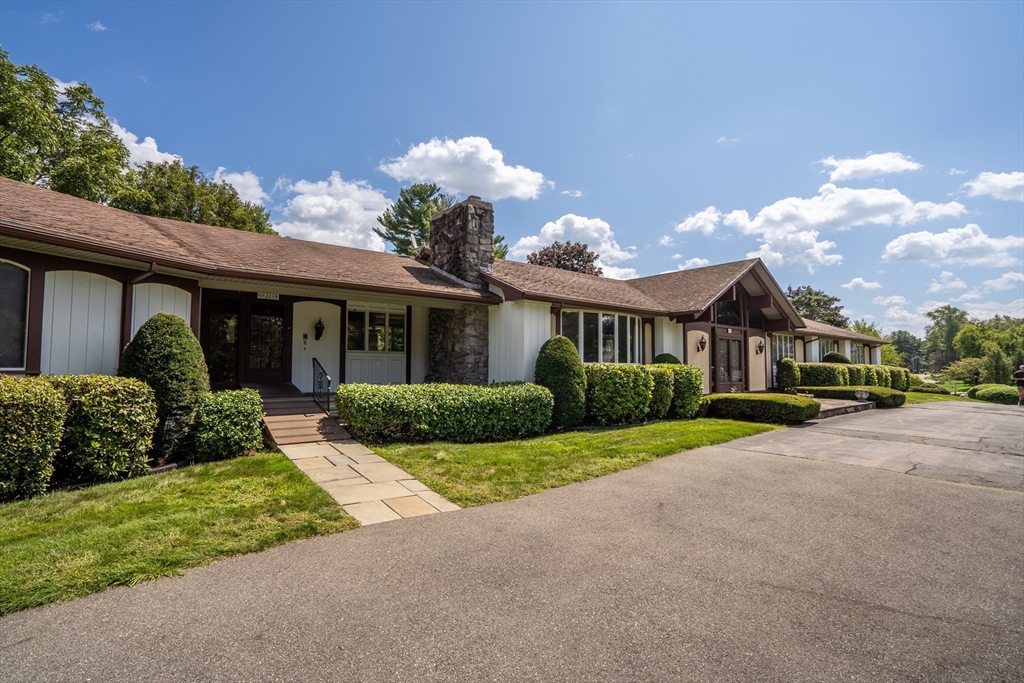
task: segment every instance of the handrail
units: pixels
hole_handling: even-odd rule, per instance
[[[313,370],[313,388],[312,395],[314,400],[321,409],[330,416],[331,409],[331,378],[315,356],[312,360]]]

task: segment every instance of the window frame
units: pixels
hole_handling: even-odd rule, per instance
[[[29,328],[30,326],[32,283],[32,269],[20,263],[7,259],[0,259],[0,263],[5,263],[25,271],[26,275],[25,301],[24,310],[24,326],[22,342],[21,367],[0,367],[0,372],[25,372],[27,369],[28,345]]]
[[[564,308],[559,311],[559,321],[563,336],[573,340],[573,334],[567,334],[565,314],[575,315],[577,328],[575,332],[577,353],[582,363],[601,362],[608,362],[616,364],[642,364],[642,317],[636,315],[609,310],[577,308]],[[597,315],[597,361],[585,360],[586,337],[585,314]],[[611,316],[614,321],[612,361],[603,361],[605,336],[604,326],[605,316]],[[626,352],[627,361],[620,361],[620,323],[625,320]],[[630,331],[630,321],[633,321],[634,328]]]
[[[359,306],[349,306],[346,315],[346,329],[345,350],[346,354],[385,354],[397,356],[405,356],[408,351],[408,317],[405,311],[392,310],[393,307],[383,306],[361,305]],[[349,341],[348,330],[348,316],[354,313],[363,314],[363,326],[362,333],[363,347],[361,351],[348,348]],[[370,340],[371,316],[375,314],[384,315],[382,330],[384,335],[384,350],[370,349]],[[390,350],[392,346],[392,333],[391,320],[392,316],[403,318],[402,329],[403,335],[401,342],[403,346],[403,351],[396,351]]]

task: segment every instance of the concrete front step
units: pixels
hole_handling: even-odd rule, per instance
[[[825,419],[839,415],[854,413],[875,409],[875,402],[865,401],[849,401],[834,399],[828,399],[818,398],[817,400],[822,406],[817,419]]]

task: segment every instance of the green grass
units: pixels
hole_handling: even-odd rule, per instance
[[[986,403],[983,401],[952,395],[935,394],[912,392],[907,392],[905,405],[911,405],[927,403],[939,401],[954,401],[967,402]]]
[[[257,551],[293,540],[356,528],[359,522],[344,514],[330,496],[280,454],[266,453],[72,491],[58,491],[25,501],[0,505],[0,614],[70,599],[118,585],[129,585],[173,574],[233,555]]]
[[[639,427],[579,431],[543,436],[525,440],[485,444],[462,444],[440,443],[375,447],[380,455],[407,471],[435,491],[463,507],[479,505],[512,499],[634,467],[660,457],[703,446],[716,444],[774,429],[771,425],[714,419],[699,419],[687,421],[666,421]]]

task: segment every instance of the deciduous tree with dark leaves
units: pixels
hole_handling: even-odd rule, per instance
[[[529,264],[551,267],[598,276],[604,275],[602,269],[596,265],[600,255],[590,250],[587,244],[576,242],[569,242],[563,243],[556,241],[553,244],[528,255],[527,260]]]

